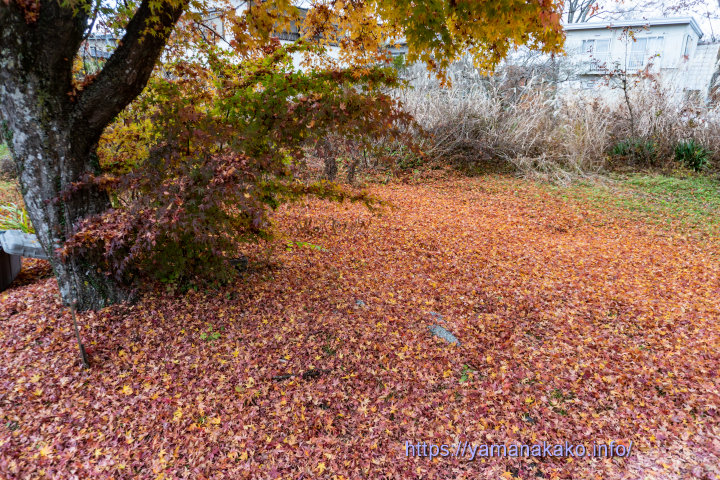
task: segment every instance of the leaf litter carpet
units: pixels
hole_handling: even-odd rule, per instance
[[[54,280],[45,272],[0,295],[0,478],[296,479],[659,478],[720,478],[720,420],[719,403],[720,290],[717,240],[659,228],[549,195],[532,183],[493,177],[372,188],[374,194],[391,204],[379,215],[357,205],[311,202],[281,210],[276,217],[284,238],[275,242],[274,267],[253,268],[234,284],[219,291],[172,294],[159,290],[145,294],[138,303],[80,315],[81,333],[92,361],[90,370],[80,370],[70,314],[60,305]],[[628,458],[553,457],[431,458],[405,455],[407,443],[455,444],[466,441],[473,444],[610,443],[633,447]],[[431,335],[427,327],[436,324],[450,331],[462,342],[453,346]],[[252,260],[262,257],[260,249],[249,253]]]

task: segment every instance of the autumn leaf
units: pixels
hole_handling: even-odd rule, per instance
[[[273,221],[291,240],[327,247],[327,252],[306,248],[283,249],[288,240],[275,239],[277,265],[215,289],[169,294],[165,286],[141,292],[136,303],[77,315],[84,342],[94,342],[96,365],[90,370],[79,369],[71,316],[57,298],[57,282],[47,275],[8,289],[0,306],[4,418],[0,430],[0,477],[42,476],[41,471],[72,472],[79,478],[155,477],[180,478],[188,471],[201,471],[209,478],[269,478],[275,473],[290,478],[477,478],[479,462],[406,456],[404,442],[499,444],[549,442],[633,446],[630,457],[609,461],[586,458],[545,457],[541,463],[522,458],[487,457],[481,467],[488,478],[597,478],[620,479],[640,468],[656,478],[712,477],[720,462],[715,442],[720,437],[715,376],[720,360],[720,301],[717,293],[720,247],[717,239],[693,239],[670,227],[655,225],[590,204],[563,199],[532,182],[511,177],[492,176],[370,186],[371,193],[393,204],[392,213],[374,217],[359,230],[313,227],[371,216],[362,205],[307,200],[278,209]],[[462,342],[451,349],[427,330],[440,323]],[[210,326],[222,335],[210,343],[199,338]],[[258,244],[244,254],[259,262],[265,253]],[[561,233],[555,225],[572,226]]]

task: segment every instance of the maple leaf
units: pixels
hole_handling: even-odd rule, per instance
[[[7,411],[0,433],[0,477],[40,476],[41,469],[84,478],[153,477],[182,478],[189,471],[201,471],[208,478],[318,477],[357,478],[478,478],[477,462],[405,457],[405,441],[447,443],[466,438],[480,444],[568,442],[633,447],[630,458],[607,460],[548,458],[538,463],[512,458],[485,458],[483,478],[540,478],[626,478],[635,466],[658,478],[711,477],[718,464],[717,390],[713,382],[718,363],[720,303],[718,292],[720,241],[691,239],[668,227],[652,227],[637,218],[563,199],[530,181],[494,176],[469,179],[442,179],[423,184],[372,185],[372,193],[393,204],[392,212],[377,216],[358,231],[314,230],[314,226],[350,221],[368,213],[362,205],[306,200],[280,208],[273,221],[292,240],[329,247],[327,252],[307,248],[285,251],[288,239],[272,239],[283,264],[216,289],[169,293],[165,287],[143,291],[135,304],[77,316],[86,342],[94,341],[101,368],[79,371],[75,352],[65,347],[75,336],[67,311],[57,300],[57,281],[46,276],[6,290],[1,304],[0,353]],[[464,341],[460,348],[447,348],[428,335],[427,326],[439,322]],[[223,334],[213,342],[198,341],[210,324]],[[123,388],[143,385],[143,395],[126,395]],[[244,253],[253,259],[263,254],[261,244]],[[68,451],[66,438],[83,438]],[[554,226],[573,224],[569,231],[559,232]],[[42,385],[44,397],[32,395]]]

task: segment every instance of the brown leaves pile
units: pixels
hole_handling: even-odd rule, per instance
[[[81,316],[82,334],[91,358],[91,370],[79,369],[69,313],[58,303],[55,282],[50,278],[4,292],[0,297],[0,476],[4,478],[284,478],[288,479],[429,478],[716,478],[720,473],[719,406],[720,286],[717,241],[704,244],[627,219],[616,218],[550,196],[527,182],[489,178],[423,185],[377,187],[373,193],[396,206],[380,217],[358,206],[316,202],[282,209],[277,220],[288,238],[276,258],[278,267],[253,270],[225,291],[172,297],[157,291],[133,306],[117,307]],[[460,440],[478,443],[595,442],[635,442],[629,459],[499,458],[476,460],[405,458],[405,442],[451,443]],[[463,345],[451,347],[427,333],[432,323],[439,323],[459,337]]]

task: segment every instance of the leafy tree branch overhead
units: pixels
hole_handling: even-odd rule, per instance
[[[408,43],[408,61],[423,61],[439,74],[453,61],[469,51],[478,67],[490,69],[515,45],[524,44],[549,52],[558,50],[563,39],[560,24],[561,3],[553,0],[341,1],[312,1],[303,23],[303,50],[323,56],[312,44],[339,45],[344,68],[326,62],[324,71],[295,72],[273,38],[272,31],[300,20],[289,0],[246,3],[243,7],[181,0],[112,3],[56,0],[4,0],[0,4],[0,113],[3,135],[12,152],[28,212],[42,245],[52,256],[52,264],[65,303],[76,299],[80,309],[96,308],[126,298],[134,275],[112,275],[122,270],[108,260],[108,253],[124,252],[127,261],[151,258],[160,243],[169,263],[191,256],[189,251],[222,259],[230,245],[210,242],[207,252],[191,241],[181,215],[192,225],[208,227],[208,238],[217,238],[212,212],[230,220],[238,232],[229,241],[246,241],[260,232],[266,209],[296,195],[315,194],[339,197],[327,187],[299,186],[292,178],[299,167],[297,142],[327,130],[379,132],[390,118],[395,127],[406,121],[379,88],[397,81],[374,67],[387,44],[403,39]],[[167,129],[146,136],[140,150],[119,159],[97,150],[103,134],[118,116],[128,123],[165,118]],[[98,22],[123,34],[118,46],[96,74],[82,77],[73,70],[81,42]],[[229,50],[221,51],[197,33],[198,19],[218,8],[226,12]],[[171,76],[160,77],[143,99],[148,110],[132,118],[137,109],[124,110],[142,93],[162,55]],[[206,186],[242,184],[247,205],[240,202],[233,207],[218,201],[221,189],[205,190]],[[224,81],[230,68],[250,69],[235,72],[248,85]],[[125,162],[123,174],[134,174],[132,182],[107,167]],[[263,105],[244,100],[266,91]],[[283,112],[302,112],[304,124],[294,116],[282,119]],[[131,192],[131,185],[165,185],[169,188],[141,188]],[[364,118],[347,113],[347,105],[355,105]],[[116,126],[111,131],[122,136],[134,133]],[[203,53],[191,60],[182,50]],[[243,140],[233,143],[233,132],[239,131]],[[184,201],[195,195],[194,202],[190,209]],[[63,248],[68,241],[82,248]],[[200,102],[191,95],[206,95]]]

